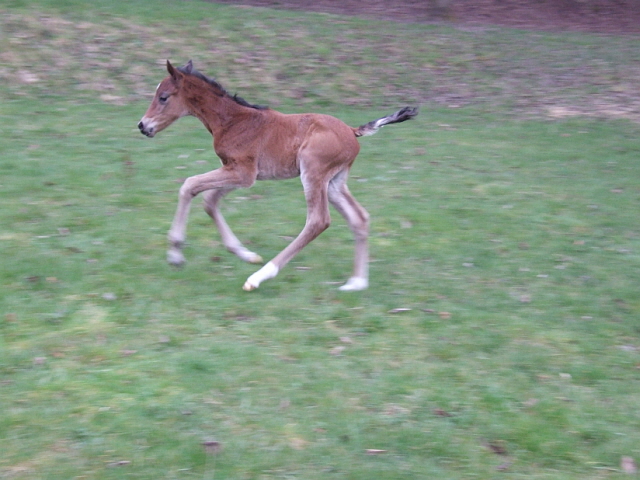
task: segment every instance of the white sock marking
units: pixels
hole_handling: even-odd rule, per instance
[[[250,276],[245,283],[243,287],[244,290],[249,291],[253,290],[259,287],[260,283],[264,281],[274,277],[278,274],[279,270],[271,261],[266,264],[259,270]]]
[[[341,291],[359,291],[364,290],[368,288],[368,279],[361,277],[351,277],[346,284],[338,288]]]

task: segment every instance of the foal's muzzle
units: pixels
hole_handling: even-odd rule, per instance
[[[153,127],[149,128],[146,127],[143,121],[141,121],[137,124],[139,129],[142,134],[148,137],[153,137],[154,135],[154,131]]]

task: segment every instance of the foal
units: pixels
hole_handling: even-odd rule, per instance
[[[330,226],[329,203],[345,218],[355,237],[355,257],[353,274],[340,289],[349,292],[368,288],[368,214],[351,195],[346,184],[348,173],[360,149],[357,137],[374,134],[382,126],[411,119],[418,113],[416,108],[407,108],[354,129],[332,116],[317,114],[283,114],[265,107],[251,105],[238,96],[231,96],[215,81],[194,70],[191,60],[184,67],[176,68],[167,60],[168,76],[158,85],[154,99],[137,127],[145,136],[152,137],[183,116],[196,116],[213,136],[215,151],[222,163],[222,168],[186,179],[180,190],[177,209],[168,237],[170,246],[167,257],[169,263],[178,266],[185,262],[182,251],[185,241],[187,220],[192,199],[204,191],[205,209],[217,226],[224,246],[243,260],[252,263],[263,263],[260,256],[244,247],[231,230],[220,212],[218,204],[222,197],[236,188],[253,186],[255,180],[301,178],[307,205],[307,219],[303,230],[283,251],[248,278],[243,287],[247,291],[255,289],[264,281],[273,277],[301,250]]]

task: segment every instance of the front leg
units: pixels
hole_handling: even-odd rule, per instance
[[[178,267],[182,266],[185,262],[185,258],[182,251],[186,238],[186,227],[190,210],[191,203],[194,196],[190,193],[189,189],[185,188],[190,179],[187,179],[180,190],[177,209],[170,229],[168,233],[169,248],[167,252],[167,262],[172,265]]]
[[[223,243],[227,250],[236,255],[241,259],[249,263],[263,263],[262,258],[257,254],[247,249],[237,238],[228,225],[220,211],[219,204],[221,198],[228,193],[231,189],[219,189],[209,191],[204,194],[204,204],[205,210],[213,220],[219,232]]]
[[[167,253],[167,260],[171,265],[180,266],[184,264],[185,258],[182,251],[186,238],[186,228],[192,199],[202,192],[214,189],[230,189],[249,186],[255,181],[255,175],[250,169],[246,171],[225,166],[219,169],[203,174],[190,177],[185,181],[180,189],[177,209],[170,229],[168,233],[169,249]]]

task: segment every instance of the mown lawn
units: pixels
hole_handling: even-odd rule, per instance
[[[629,479],[620,463],[625,456],[640,462],[640,328],[639,125],[633,122],[639,39],[492,29],[471,32],[443,26],[408,25],[191,2],[116,1],[97,7],[85,1],[6,2],[0,9],[0,132],[0,247],[2,251],[0,333],[0,478],[20,479],[199,478],[211,479],[328,478],[360,479],[473,478]],[[365,292],[345,294],[336,289],[350,274],[353,241],[345,222],[334,212],[334,225],[299,255],[280,275],[249,294],[240,288],[254,269],[223,249],[206,213],[192,209],[185,268],[176,271],[165,264],[166,236],[182,178],[217,167],[209,135],[195,119],[185,119],[150,141],[135,128],[162,76],[165,57],[179,64],[192,57],[196,66],[248,100],[291,112],[312,110],[333,114],[355,126],[409,104],[421,103],[420,117],[364,139],[349,187],[371,214],[371,287]],[[267,260],[277,254],[304,225],[304,201],[299,181],[265,182],[229,196],[222,209],[237,235]],[[618,101],[630,108],[605,112],[597,106]]]

